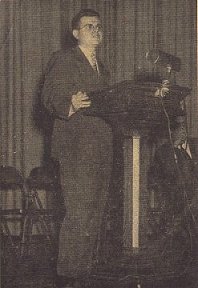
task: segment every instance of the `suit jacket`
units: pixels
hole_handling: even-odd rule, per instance
[[[69,118],[68,117],[72,95],[80,91],[87,92],[87,93],[107,87],[109,79],[109,75],[100,60],[98,63],[100,76],[93,69],[84,55],[78,47],[76,47],[68,51],[57,51],[50,62],[50,66],[46,75],[42,94],[44,104],[49,113],[54,115],[55,119],[52,138],[52,155],[59,159],[65,155],[66,150],[70,149],[75,150],[76,139],[84,145],[88,143],[87,148],[89,151],[89,145],[94,142],[97,147],[97,141],[108,141],[108,137],[111,133],[111,128],[103,120],[96,117],[86,116],[80,110]],[[95,155],[100,157],[105,158],[106,154],[104,150],[104,155]],[[91,152],[93,155],[93,150]]]

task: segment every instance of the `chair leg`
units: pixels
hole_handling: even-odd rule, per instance
[[[29,244],[31,243],[32,239],[32,225],[33,227],[32,219],[31,215],[26,215],[24,221],[23,231],[22,233],[21,250],[20,252],[21,256],[24,256],[29,254]]]
[[[1,218],[1,231],[2,235],[6,235],[8,238],[8,242],[11,246],[12,250],[14,253],[17,258],[18,256],[17,250],[14,243],[12,239],[11,233],[7,223],[5,219],[2,220]],[[5,230],[5,234],[4,232]]]
[[[42,203],[36,190],[34,189],[30,190],[28,194],[28,198],[26,204],[26,208],[27,214],[24,219],[22,235],[21,248],[21,255],[23,256],[27,253],[28,255],[29,251],[29,244],[31,243],[32,239],[32,231],[33,225],[40,225],[42,231],[45,235],[52,249],[54,248],[53,241],[54,240],[51,234],[51,230],[45,218],[45,215],[41,215],[44,210]]]
[[[50,227],[48,225],[47,221],[45,220],[43,215],[38,215],[39,220],[43,230],[45,232],[46,236],[50,243],[51,247],[53,247],[53,241],[50,231]],[[32,199],[35,206],[37,208],[42,211],[44,210],[43,206],[38,195],[37,191],[34,188],[33,192],[32,197],[33,195],[33,199]]]
[[[24,256],[25,252],[25,248],[26,234],[25,235],[26,231],[26,228],[28,219],[27,215],[26,215],[23,222],[22,232],[21,243],[21,247],[20,252],[21,256]]]
[[[10,243],[12,247],[14,247],[14,243],[13,243],[10,231],[8,226],[5,220],[4,219],[1,223],[1,229],[3,234],[7,234],[5,235],[8,237],[9,243]],[[5,230],[5,233],[4,232]]]
[[[34,194],[32,195],[34,195],[35,203],[38,208],[39,206],[39,209],[43,210],[44,209],[41,201],[38,195],[38,193],[36,189],[33,190]]]
[[[50,234],[50,228],[49,228],[47,223],[43,217],[44,216],[40,215],[39,216],[40,223],[44,232],[45,233],[48,240],[50,244],[51,248],[53,248],[53,240],[51,235]]]

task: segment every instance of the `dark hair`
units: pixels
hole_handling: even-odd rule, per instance
[[[83,10],[79,10],[81,11],[73,17],[71,25],[72,31],[75,29],[78,29],[79,27],[79,23],[81,18],[86,16],[91,17],[96,17],[100,18],[100,17],[99,13],[94,10],[90,9],[81,9]]]

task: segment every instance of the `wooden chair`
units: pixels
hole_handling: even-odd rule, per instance
[[[63,201],[61,201],[60,196],[61,192],[60,187],[58,174],[56,169],[51,169],[47,166],[35,167],[31,172],[29,176],[26,180],[27,191],[27,195],[25,209],[25,214],[23,230],[22,241],[22,255],[29,254],[29,249],[34,235],[43,235],[49,245],[50,249],[54,250],[57,247],[58,231],[57,231],[64,213],[64,208]]]

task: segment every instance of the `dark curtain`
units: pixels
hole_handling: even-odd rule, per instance
[[[47,62],[52,52],[69,43],[65,35],[74,14],[82,8],[92,8],[99,11],[104,24],[105,37],[101,50],[101,56],[112,72],[112,83],[128,79],[133,79],[136,75],[147,72],[151,72],[156,69],[145,59],[146,52],[154,47],[159,48],[164,51],[180,57],[182,62],[182,70],[175,75],[178,85],[192,87],[191,96],[187,98],[188,119],[189,129],[191,136],[198,136],[198,127],[197,123],[198,107],[196,68],[196,0],[90,0],[14,0],[10,1],[0,0],[0,53],[1,67],[0,71],[1,119],[1,164],[14,166],[21,170],[26,177],[31,169],[41,164],[43,153],[43,135],[34,123],[33,114],[33,109],[37,96],[39,83]]]
[[[198,137],[198,107],[197,84],[197,31],[196,33],[197,25],[197,1],[195,0],[187,1],[189,0],[159,0],[157,7],[157,16],[158,20],[156,38],[157,36],[157,46],[162,50],[177,56],[181,59],[181,70],[175,76],[178,85],[190,87],[192,90],[190,96],[186,98],[186,103],[188,115],[188,123],[190,136]]]
[[[1,41],[0,51],[1,67],[0,71],[1,117],[1,164],[14,166],[22,171],[25,176],[29,174],[30,170],[41,163],[43,151],[43,137],[41,133],[37,128],[33,120],[33,109],[37,96],[39,82],[47,62],[51,53],[60,48],[60,36],[61,32],[60,11],[60,1],[55,0],[43,1],[33,0],[35,1],[27,0],[22,1],[16,0],[11,1],[0,1],[0,37]]]

